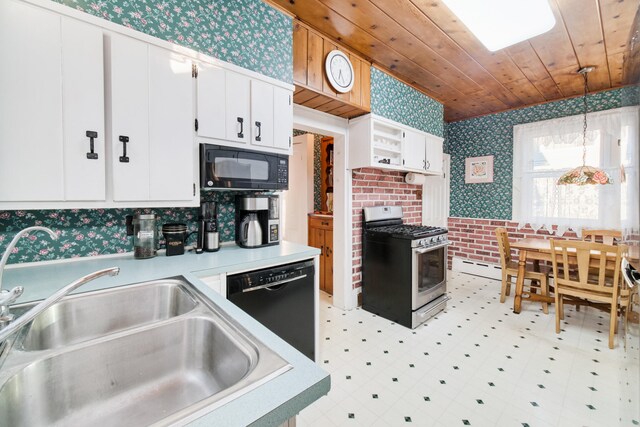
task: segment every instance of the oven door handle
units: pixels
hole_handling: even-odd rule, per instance
[[[451,244],[450,242],[444,242],[433,246],[432,246],[421,248],[414,248],[414,251],[418,254],[424,254],[433,250],[445,247]]]

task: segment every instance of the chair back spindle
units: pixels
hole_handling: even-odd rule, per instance
[[[509,242],[507,230],[504,228],[496,228],[495,232],[497,238],[500,256],[501,264],[502,269],[506,269],[511,261],[511,250]]]

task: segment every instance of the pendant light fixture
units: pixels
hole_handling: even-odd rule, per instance
[[[584,77],[584,92],[583,103],[584,107],[583,122],[583,136],[582,143],[583,149],[582,162],[582,166],[574,168],[563,174],[557,181],[557,185],[576,185],[605,184],[613,184],[610,176],[603,170],[599,168],[591,166],[586,166],[586,149],[587,127],[587,118],[588,106],[587,102],[588,84],[588,73],[593,71],[594,67],[583,67],[577,72]]]

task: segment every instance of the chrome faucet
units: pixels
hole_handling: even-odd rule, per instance
[[[9,337],[31,321],[42,312],[57,302],[65,296],[82,285],[95,279],[107,275],[114,276],[119,274],[121,268],[117,267],[110,268],[99,270],[82,277],[62,288],[50,296],[33,307],[14,321],[4,326],[0,325],[0,345],[2,345]]]
[[[47,232],[53,240],[57,240],[58,236],[54,231],[46,227],[38,226],[33,226],[24,229],[17,233],[7,246],[3,255],[0,261],[0,328],[7,325],[13,318],[9,311],[9,305],[17,300],[23,293],[23,287],[17,286],[10,290],[4,290],[2,284],[3,273],[9,257],[22,236],[32,231],[40,231]]]

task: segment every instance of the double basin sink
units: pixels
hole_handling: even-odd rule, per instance
[[[85,293],[67,297],[43,312],[17,334],[12,342],[8,342],[0,362],[0,424],[15,426],[90,425],[111,426],[184,425],[290,369],[288,363],[253,336],[186,281],[178,279],[156,281]],[[12,307],[14,313],[28,310],[32,304]]]

